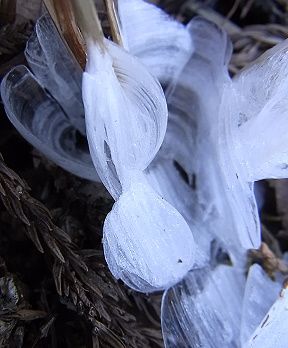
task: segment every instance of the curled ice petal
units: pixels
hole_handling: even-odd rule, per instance
[[[164,84],[174,79],[178,74],[186,62],[192,52],[193,48],[192,40],[185,26],[169,17],[164,11],[154,5],[142,0],[119,0],[118,5],[123,37],[127,49],[136,56],[148,67],[150,72],[154,75]]]
[[[235,88],[238,94],[238,116],[236,113],[235,118],[239,125],[238,140],[237,144],[239,151],[239,159],[246,167],[249,179],[254,181],[269,178],[287,178],[288,161],[287,124],[288,117],[287,90],[288,68],[287,60],[288,54],[288,39],[284,42],[267,51],[257,60],[250,66],[244,70],[235,78],[234,83]]]
[[[43,87],[38,84],[34,77],[25,66],[18,66],[10,71],[4,78],[1,85],[1,95],[8,118],[24,138],[50,159],[55,162],[60,166],[76,175],[92,180],[99,180],[98,176],[94,168],[89,154],[88,147],[77,146],[76,137],[76,131],[64,114],[62,109],[56,101],[51,96],[47,95]]]
[[[260,233],[260,224],[258,210],[254,190],[254,182],[248,181],[247,173],[244,166],[242,166],[238,160],[237,153],[235,152],[236,144],[236,138],[235,133],[237,129],[231,121],[230,117],[237,112],[237,95],[232,84],[226,86],[223,92],[220,112],[219,129],[219,142],[218,146],[219,162],[222,174],[224,191],[226,195],[226,200],[231,210],[237,234],[238,240],[245,249],[258,248],[261,242]]]
[[[211,348],[227,347],[235,348],[239,348],[239,328],[241,313],[241,308],[240,304],[242,300],[244,290],[245,280],[244,274],[237,268],[222,265],[213,270],[206,268],[190,271],[182,282],[165,292],[162,302],[162,311],[161,318],[163,335],[166,348],[196,348],[200,347]]]
[[[220,165],[223,171],[225,187],[231,208],[238,219],[238,234],[242,245],[246,248],[258,248],[260,244],[260,225],[256,202],[253,190],[254,181],[266,178],[282,178],[287,176],[286,163],[288,158],[286,128],[287,130],[287,105],[286,101],[287,95],[286,91],[288,67],[286,62],[288,46],[286,41],[267,52],[249,67],[241,72],[233,81],[232,85],[227,85],[222,96],[219,125],[219,135],[220,145],[219,149]]]
[[[86,113],[86,124],[88,140],[95,167],[101,179],[113,197],[117,198],[121,192],[121,187],[128,179],[123,171],[136,169],[144,170],[155,156],[163,140],[166,129],[167,119],[167,107],[161,86],[148,72],[141,63],[126,52],[107,40],[106,43],[110,54],[104,54],[94,46],[93,56],[88,63],[87,70],[83,77],[83,97]],[[115,180],[117,175],[120,180]]]
[[[187,25],[194,42],[195,51],[183,69],[172,93],[168,96],[169,119],[166,139],[163,145],[164,157],[169,157],[175,159],[183,167],[190,177],[194,177],[194,186],[196,198],[194,202],[198,212],[197,221],[205,222],[207,230],[212,233],[206,233],[207,247],[211,241],[211,236],[220,239],[232,253],[231,246],[233,244],[233,252],[238,250],[239,239],[234,233],[235,229],[239,233],[236,214],[232,212],[229,203],[229,193],[225,191],[225,187],[223,183],[223,174],[219,165],[218,145],[219,139],[218,130],[219,116],[222,94],[226,84],[231,84],[228,72],[227,65],[231,55],[231,44],[225,32],[213,24],[200,18],[195,18]]]
[[[278,298],[263,319],[261,323],[252,335],[249,341],[244,347],[247,348],[260,348],[264,347],[269,348],[283,348],[287,346],[287,333],[288,311],[288,289],[284,288],[281,292]]]
[[[211,141],[211,129],[217,121],[217,111],[219,107],[219,101],[224,83],[227,79],[227,69],[226,65],[231,52],[231,44],[225,33],[211,23],[199,18],[195,18],[187,25],[187,29],[195,42],[195,51],[182,69],[177,82],[168,97],[168,104],[169,116],[167,132],[159,156],[177,161],[187,174],[190,180],[194,177],[196,180],[194,184],[197,197],[196,205],[209,206],[218,195],[209,193],[210,189],[212,193],[215,185],[211,181],[210,163],[216,160],[214,155],[215,145]]]
[[[231,43],[226,33],[214,24],[200,18],[195,18],[187,25],[194,40],[195,51],[182,73],[184,80],[190,88],[190,100],[193,99],[194,105],[191,109],[191,116],[194,122],[194,126],[196,135],[195,148],[197,161],[194,170],[196,177],[197,192],[199,205],[206,206],[207,213],[206,219],[224,218],[223,214],[227,207],[224,207],[226,199],[223,199],[223,194],[222,177],[219,168],[219,164],[217,152],[218,144],[218,139],[217,128],[219,120],[219,112],[222,94],[225,84],[230,82],[227,69],[227,65],[231,55]],[[222,240],[227,240],[227,233],[230,233],[228,228],[222,230],[218,230],[215,234],[219,233]],[[190,82],[186,76],[190,76]],[[230,220],[227,225],[231,224]]]
[[[288,76],[288,66],[287,62],[288,46],[288,40],[286,40],[281,43],[268,50],[252,63],[235,76],[233,80],[235,88],[239,94],[239,102],[244,113],[235,116],[240,125],[257,116],[263,108],[273,97],[277,96],[278,92],[285,86]]]
[[[249,339],[252,335],[275,300],[281,289],[281,284],[275,281],[272,281],[264,271],[259,265],[255,264],[256,265],[251,266],[249,272],[246,284],[242,308],[241,329],[241,342],[243,346]]]
[[[194,243],[193,236],[188,225],[178,211],[148,186],[140,182],[131,183],[131,188],[122,194],[105,220],[103,241],[105,256],[111,271],[116,278],[121,279],[132,288],[139,291],[148,292],[168,288],[182,279],[194,263]]]
[[[41,85],[46,88],[63,109],[66,116],[74,127],[83,134],[85,134],[85,124],[81,90],[82,74],[81,68],[68,50],[61,38],[52,20],[48,15],[44,15],[37,21],[34,32],[28,41],[25,51],[25,56],[32,71]]]

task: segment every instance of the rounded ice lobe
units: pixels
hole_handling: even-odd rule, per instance
[[[122,194],[107,217],[104,226],[104,235],[103,240],[105,257],[111,271],[116,278],[122,280],[132,288],[138,291],[147,292],[168,288],[180,281],[193,266],[195,246],[192,233],[186,222],[180,213],[147,185],[140,183],[132,183],[129,190]]]

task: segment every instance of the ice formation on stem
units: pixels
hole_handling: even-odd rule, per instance
[[[99,32],[100,24],[96,27],[92,21],[97,24],[97,14],[91,21],[87,20],[92,11],[91,5],[75,2],[77,10],[84,20],[79,15],[79,21],[87,43],[88,62],[83,77],[83,97],[88,141],[93,162],[102,181],[116,201],[104,224],[103,237],[104,253],[111,272],[134,289],[145,292],[167,288],[181,280],[193,265],[194,259],[194,240],[189,227],[179,212],[152,189],[148,182],[144,171],[155,156],[161,145],[165,134],[167,121],[167,110],[166,101],[161,86],[138,60],[118,46],[100,36]],[[91,35],[98,30],[97,37]]]
[[[23,136],[28,141],[51,160],[72,173],[91,180],[100,181],[94,168],[87,148],[80,144],[85,143],[85,129],[84,112],[81,93],[81,69],[68,51],[50,17],[46,15],[40,18],[36,23],[35,30],[27,44],[25,55],[32,73],[23,66],[14,68],[7,74],[2,83],[1,92],[2,99],[9,119]],[[140,0],[128,1],[122,0],[118,2],[123,30],[123,37],[131,53],[137,56],[146,64],[150,71],[164,84],[174,76],[175,72],[192,48],[190,36],[183,26],[169,18],[164,12],[155,6]],[[43,111],[49,105],[45,113],[47,117],[42,117],[39,123],[39,110]],[[33,98],[36,93],[38,102]],[[77,137],[83,140],[77,141]]]
[[[77,144],[76,136],[84,139],[85,133],[84,108],[82,103],[81,88],[82,72],[76,61],[70,55],[60,37],[51,19],[47,16],[43,16],[37,21],[34,33],[27,43],[25,55],[33,74],[24,66],[18,66],[12,69],[4,78],[1,84],[1,95],[7,115],[12,123],[22,135],[29,142],[50,159],[60,166],[76,175],[92,180],[99,181],[99,178],[93,166],[88,148]]]
[[[246,285],[243,268],[245,262],[244,253],[249,248],[258,247],[260,242],[259,219],[253,189],[253,182],[265,178],[287,177],[286,120],[287,41],[269,51],[231,81],[227,68],[231,53],[231,44],[225,33],[213,24],[201,19],[194,19],[185,27],[171,20],[156,7],[141,0],[119,0],[119,10],[125,47],[129,53],[102,37],[99,24],[92,41],[86,31],[89,60],[83,81],[87,134],[94,164],[102,180],[116,202],[105,222],[104,231],[104,247],[106,259],[113,274],[135,289],[142,291],[165,289],[179,281],[179,283],[165,292],[162,305],[162,324],[166,347],[193,347],[218,348],[223,346],[252,348],[285,346],[285,327],[287,299],[287,289],[283,290],[280,297],[266,314],[280,288],[280,283],[271,281],[257,265],[251,267]],[[76,174],[97,181],[97,176],[87,151],[77,146],[76,132],[85,136],[84,114],[81,99],[81,72],[66,51],[50,19],[44,16],[38,21],[35,33],[26,47],[26,57],[33,74],[24,66],[16,67],[3,80],[1,94],[10,120],[27,140],[61,166]],[[209,256],[213,238],[220,241],[232,258],[234,267],[219,266],[214,269],[215,260]],[[169,120],[165,138],[167,111],[162,89],[150,73],[158,78],[166,90],[168,98]],[[191,229],[197,239],[198,253],[195,263],[195,247]],[[181,177],[179,167],[187,174],[186,181]],[[146,66],[141,65],[132,55],[138,56]],[[199,268],[187,273],[194,263]]]
[[[183,68],[168,100],[168,106],[170,110],[167,139],[166,156],[177,160],[189,175],[196,175],[196,206],[204,208],[198,213],[198,219],[206,221],[207,230],[206,239],[209,244],[209,236],[220,239],[225,247],[233,256],[235,260],[249,248],[257,248],[260,244],[260,227],[257,206],[253,189],[254,181],[266,178],[285,177],[285,158],[287,151],[281,147],[285,142],[285,122],[286,116],[285,97],[287,42],[277,46],[231,81],[228,72],[228,64],[231,54],[231,43],[224,32],[213,24],[201,19],[193,19],[187,27],[193,38],[195,51]],[[187,156],[187,148],[195,154],[193,161]],[[273,144],[268,147],[268,140],[273,134]],[[185,143],[186,152],[180,145]],[[272,122],[273,117],[277,117],[277,122]],[[265,82],[258,85],[260,78]]]
[[[38,20],[35,31],[28,43],[25,53],[33,75],[26,67],[17,67],[6,76],[2,84],[2,96],[8,116],[20,133],[39,150],[61,166],[75,174],[93,180],[99,180],[87,151],[77,144],[76,133],[85,135],[82,101],[79,96],[80,88],[81,71],[69,54],[61,40],[54,25],[47,15]],[[128,12],[128,2],[124,0],[119,3],[125,40],[131,52],[138,55],[148,66],[149,70],[157,76],[164,84],[173,79],[192,49],[192,44],[190,36],[185,28],[171,19],[155,6],[138,0],[130,3],[134,11]],[[161,134],[155,134],[148,140],[156,143],[146,145],[149,147],[142,148],[146,141],[139,145],[139,151],[145,152],[153,147],[155,155],[161,143],[165,130],[161,124],[155,131],[161,130]],[[111,185],[115,185],[115,190],[110,188],[110,192],[116,197],[120,194],[115,191],[120,190],[119,177],[114,177],[114,164],[108,161],[109,172],[112,176],[106,183],[112,178]],[[141,23],[142,9],[145,9],[145,19],[150,24],[145,28],[141,24],[138,31],[129,26],[127,21],[132,20],[133,16]],[[129,56],[111,44],[107,42],[114,54],[122,59],[129,60]],[[153,158],[153,149],[149,159],[136,160],[142,171]],[[177,268],[189,268],[184,259],[178,257],[179,264]],[[187,253],[191,262],[190,248],[193,238],[189,234]],[[177,171],[172,167],[175,172],[172,176],[175,183],[181,183]],[[159,176],[161,190],[165,191],[164,181]],[[127,170],[121,180],[129,183]],[[145,188],[147,195],[152,196],[154,192]],[[126,92],[134,94],[131,80],[130,90]],[[110,147],[105,143],[105,156]],[[170,203],[180,204],[178,192],[178,203],[173,199]],[[133,43],[133,36],[141,45]],[[126,137],[128,146],[132,138]],[[162,206],[167,206],[166,202],[161,199]],[[135,69],[144,69],[136,64]],[[167,185],[171,187],[172,182],[166,181]],[[130,143],[135,150],[137,145]],[[186,224],[183,233],[188,231]],[[162,168],[158,172],[163,174]],[[128,83],[125,89],[129,89]],[[155,123],[156,119],[150,121]],[[130,129],[126,127],[125,132]],[[33,98],[37,94],[37,99]],[[125,204],[124,196],[122,200]],[[151,210],[151,206],[146,208]]]
[[[287,76],[287,41],[271,50],[232,80],[229,78],[227,66],[231,52],[231,45],[225,33],[213,24],[201,19],[195,19],[190,22],[188,26],[194,41],[195,51],[184,68],[174,89],[174,98],[181,89],[186,76],[190,75],[183,87],[187,94],[185,100],[193,99],[194,107],[190,109],[190,128],[196,135],[196,141],[193,145],[197,151],[196,160],[191,167],[183,166],[187,172],[196,173],[196,202],[203,207],[198,216],[206,228],[204,239],[210,246],[212,238],[218,238],[232,257],[234,267],[220,266],[213,270],[192,270],[181,283],[166,291],[162,303],[162,326],[166,347],[193,347],[218,348],[223,346],[234,347],[245,347],[248,339],[247,347],[266,347],[264,341],[273,343],[267,347],[284,347],[284,322],[286,302],[278,300],[270,310],[273,314],[270,329],[264,325],[268,317],[263,317],[279,288],[279,283],[268,281],[255,265],[251,270],[244,295],[245,282],[244,271],[246,249],[259,246],[260,240],[259,218],[253,190],[253,181],[271,177],[285,177],[285,142],[285,120],[287,116],[285,104],[285,88]],[[282,321],[280,340],[272,333],[279,321],[279,317]],[[177,122],[184,125],[185,121],[180,118],[182,114],[178,112],[175,116]],[[175,140],[176,132],[172,128],[171,139]],[[217,278],[217,285],[211,286],[211,280]],[[178,103],[183,110],[186,103]],[[238,274],[234,279],[227,275]],[[253,332],[263,318],[262,324]],[[261,331],[261,325],[267,329]],[[256,299],[262,296],[261,302]],[[286,290],[281,295],[286,296]],[[241,335],[239,330],[241,321]],[[170,101],[174,100],[171,94]]]

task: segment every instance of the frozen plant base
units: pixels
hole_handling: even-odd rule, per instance
[[[95,167],[102,181],[116,201],[115,205],[105,220],[103,240],[105,257],[112,273],[134,289],[145,292],[168,288],[182,279],[193,265],[195,248],[192,232],[184,219],[177,210],[160,196],[150,187],[144,171],[157,153],[165,135],[167,119],[167,108],[163,92],[159,84],[148,72],[142,64],[126,52],[106,39],[104,51],[94,43],[88,43],[88,63],[83,79],[83,97],[85,108],[86,127],[90,150]]]
[[[86,134],[83,122],[83,108],[80,96],[81,90],[80,86],[81,72],[65,48],[50,18],[44,15],[37,23],[35,32],[28,43],[25,54],[34,75],[24,67],[17,67],[7,75],[2,84],[2,96],[8,116],[17,129],[30,143],[59,165],[77,175],[93,180],[100,180],[91,164],[89,153],[77,144],[76,133]],[[193,49],[191,38],[186,28],[170,18],[155,6],[139,0],[128,2],[124,0],[118,4],[123,28],[124,41],[131,52],[138,55],[155,75],[165,84],[174,80]],[[145,169],[161,145],[166,128],[166,120],[155,128],[152,124],[164,120],[157,113],[148,118],[145,113],[137,118],[137,103],[141,103],[144,96],[133,96],[134,83],[132,78],[129,82],[129,72],[134,66],[135,70],[132,75],[139,69],[143,69],[141,65],[133,64],[126,54],[126,68],[116,71],[117,78],[124,84],[128,99],[135,99],[135,105],[128,106],[129,113],[134,115],[127,121],[132,130],[138,132],[138,142],[131,142],[133,136],[127,136],[130,127],[124,129],[122,134],[116,134],[117,146],[122,147],[122,142],[126,143],[125,148],[130,147],[131,152],[127,160],[120,154],[122,168],[116,168],[112,158],[119,155],[110,149],[111,131],[107,141],[101,138],[101,120],[94,130],[103,148],[96,150],[91,146],[94,163],[103,161],[102,179],[114,198],[118,199],[123,190],[129,190],[131,181],[141,182],[144,186],[148,184]],[[154,290],[158,288],[164,288],[181,279],[193,265],[195,257],[193,236],[186,222],[172,204],[165,203],[164,211],[174,216],[174,243],[169,247],[165,241],[167,231],[172,234],[172,230],[156,224],[158,234],[162,234],[164,255],[174,253],[172,265],[177,258],[175,273],[169,269],[161,281],[157,275],[153,278],[152,272],[142,280],[147,283],[142,291]],[[145,21],[150,20],[149,30],[139,23],[138,32],[130,20],[142,23],[139,19],[144,20],[143,13],[145,13]],[[151,205],[163,198],[150,189],[151,195]],[[145,104],[153,113],[155,97],[151,102],[147,99]],[[185,251],[177,242],[180,235],[185,241]],[[136,245],[141,245],[145,237],[142,230],[142,236],[135,240]],[[115,274],[125,274],[121,257],[121,266]],[[119,49],[113,58],[117,64],[118,55],[124,56]],[[163,209],[159,208],[157,212],[162,220]],[[119,241],[115,239],[113,250],[114,254]],[[111,95],[107,95],[107,102],[111,102]],[[167,275],[171,271],[169,283]],[[152,130],[151,134],[147,134],[147,130]],[[190,220],[188,225],[194,227]],[[130,166],[137,156],[136,162]],[[167,187],[163,180],[162,186]],[[131,266],[128,261],[127,268]],[[111,44],[110,50],[114,51]],[[103,97],[103,89],[100,92]],[[121,138],[121,144],[117,142]],[[122,97],[120,92],[120,103]],[[51,95],[47,94],[46,89]]]

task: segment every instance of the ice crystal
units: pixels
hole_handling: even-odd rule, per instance
[[[143,65],[129,54],[109,41],[105,41],[105,52],[95,44],[88,45],[88,63],[83,79],[83,94],[88,142],[95,167],[102,181],[116,201],[104,224],[103,244],[106,259],[112,273],[133,288],[142,291],[151,291],[166,288],[181,280],[193,265],[194,259],[194,240],[189,227],[179,212],[152,189],[149,184],[144,171],[157,153],[165,135],[167,120],[167,106],[161,86],[148,72]]]

